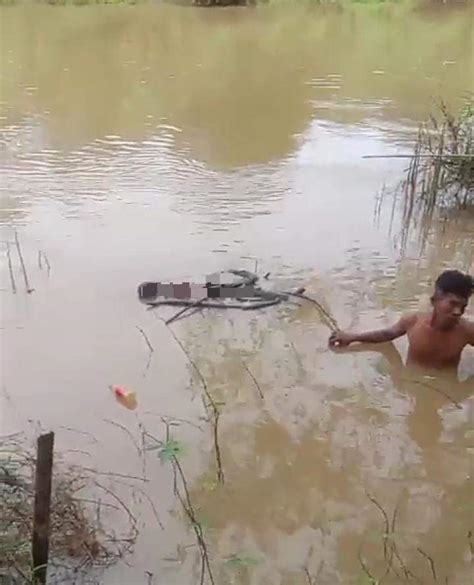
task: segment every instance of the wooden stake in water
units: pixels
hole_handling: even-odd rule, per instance
[[[50,517],[53,459],[54,439],[54,433],[50,432],[39,437],[37,443],[37,452],[35,486],[34,512],[33,523],[32,548],[32,554],[34,577],[34,582],[42,585],[46,584],[48,559],[49,553]]]
[[[25,264],[22,253],[18,236],[17,232],[15,230],[15,243],[20,261],[23,276],[27,293],[32,293],[34,290],[30,285],[27,273]]]
[[[17,290],[16,288],[16,284],[14,276],[12,264],[11,257],[10,243],[7,242],[7,259],[8,265],[11,284],[12,288],[12,292],[16,294]]]

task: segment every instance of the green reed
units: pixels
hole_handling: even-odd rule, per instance
[[[409,215],[415,205],[419,205],[428,212],[440,207],[447,207],[464,209],[474,204],[474,104],[471,96],[457,115],[452,114],[442,101],[438,104],[437,115],[431,115],[428,121],[420,125],[412,157],[403,182],[403,189],[406,199],[406,210]]]

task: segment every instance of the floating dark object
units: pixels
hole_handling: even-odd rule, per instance
[[[153,306],[166,304],[171,305],[180,305],[184,306],[201,304],[216,308],[260,308],[262,301],[267,306],[269,301],[275,304],[281,300],[281,295],[263,290],[259,287],[255,286],[259,279],[257,275],[245,270],[231,270],[209,275],[203,283],[194,283],[186,282],[178,283],[144,282],[138,288],[138,295],[141,302]]]
[[[178,319],[192,314],[191,309],[226,309],[255,310],[277,305],[284,301],[295,299],[310,301],[316,307],[329,328],[334,330],[338,329],[336,322],[326,309],[317,301],[305,295],[305,287],[300,287],[293,291],[284,291],[266,290],[257,285],[259,276],[249,271],[232,269],[208,276],[203,284],[186,282],[178,283],[144,282],[138,286],[138,296],[140,301],[153,309],[162,305],[184,307],[165,322],[169,324]],[[268,279],[269,273],[263,278]]]

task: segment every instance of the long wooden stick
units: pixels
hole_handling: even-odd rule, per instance
[[[53,460],[54,438],[54,433],[50,432],[39,437],[37,443],[37,452],[34,507],[32,545],[32,554],[34,577],[34,581],[42,585],[46,585],[48,559],[49,555],[50,517]]]
[[[339,331],[340,329],[337,322],[333,316],[315,299],[304,294],[299,292],[295,292],[285,291],[287,295],[298,298],[303,299],[312,303],[316,306],[321,315],[325,320],[328,327],[333,331]]]

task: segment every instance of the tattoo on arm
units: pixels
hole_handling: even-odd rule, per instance
[[[413,319],[411,316],[403,316],[396,324],[391,327],[379,330],[371,331],[354,335],[354,341],[369,343],[381,343],[391,341],[400,337],[405,334],[406,334],[412,323]]]

